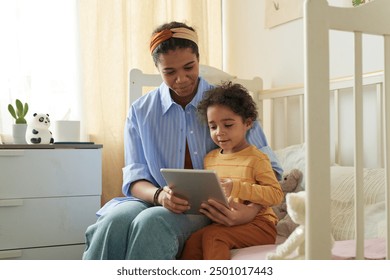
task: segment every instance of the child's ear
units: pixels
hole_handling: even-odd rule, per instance
[[[248,118],[245,122],[245,123],[247,127],[247,129],[250,129],[252,127],[253,121],[251,118]]]

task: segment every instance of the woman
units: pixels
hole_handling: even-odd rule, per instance
[[[160,172],[160,168],[189,168],[202,169],[204,155],[216,147],[210,137],[207,125],[199,121],[196,112],[196,106],[202,98],[205,91],[213,88],[203,78],[199,77],[199,54],[197,42],[197,35],[194,29],[182,23],[172,22],[158,27],[153,34],[150,45],[150,49],[154,62],[164,81],[158,88],[143,96],[132,104],[126,122],[124,135],[125,141],[125,166],[123,170],[123,191],[125,198],[114,199],[106,204],[99,212],[100,217],[96,223],[88,228],[86,234],[86,248],[83,259],[175,259],[180,256],[184,243],[190,234],[210,223],[210,219],[215,222],[230,226],[244,223],[253,220],[262,206],[255,204],[245,205],[232,203],[230,210],[214,201],[202,204],[202,215],[186,215],[182,213],[188,209],[188,202],[173,195],[168,187]],[[263,132],[257,123],[248,135],[248,141],[258,147],[270,157],[275,172],[281,175],[282,171],[272,151],[268,146]]]

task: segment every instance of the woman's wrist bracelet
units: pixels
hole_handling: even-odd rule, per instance
[[[161,192],[163,189],[164,188],[158,187],[156,191],[153,198],[153,202],[154,206],[155,206],[159,205],[158,201],[158,197]]]

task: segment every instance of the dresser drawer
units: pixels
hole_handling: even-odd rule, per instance
[[[85,249],[85,244],[78,245],[60,246],[52,247],[48,247],[27,249],[9,250],[0,251],[0,263],[2,259],[3,260],[81,260],[83,253]]]
[[[18,249],[60,245],[81,244],[85,242],[85,231],[88,226],[96,222],[96,217],[95,213],[100,207],[100,196],[83,196],[81,197],[70,197],[50,198],[28,199],[0,200],[0,250]]]
[[[29,150],[0,150],[0,199],[17,198],[32,198],[62,196],[93,195],[101,195],[101,149],[31,149]]]

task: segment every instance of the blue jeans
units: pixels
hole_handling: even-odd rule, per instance
[[[99,218],[96,223],[88,227],[86,234],[86,248],[82,259],[113,259],[117,260],[124,259],[148,260],[157,259],[175,259],[179,256],[188,237],[195,231],[209,224],[210,220],[203,215],[194,215],[176,214],[161,206],[153,207],[147,203],[139,201],[126,201],[116,206],[107,213]]]

